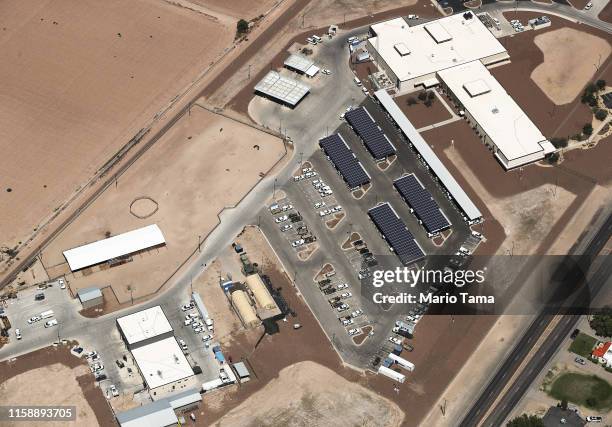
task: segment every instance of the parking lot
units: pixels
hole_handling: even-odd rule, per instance
[[[413,328],[425,312],[426,307],[388,306],[375,304],[361,292],[362,280],[374,266],[389,268],[401,265],[367,215],[367,210],[381,202],[389,202],[405,223],[427,255],[454,254],[461,246],[471,252],[481,240],[473,236],[462,215],[452,203],[376,104],[369,97],[364,103],[369,112],[397,149],[397,156],[386,163],[377,163],[351,128],[338,116],[339,131],[372,179],[367,191],[350,191],[324,153],[319,151],[297,167],[292,180],[282,187],[285,196],[273,202],[280,208],[290,206],[287,212],[271,213],[269,205],[261,215],[263,228],[281,259],[296,276],[296,283],[336,348],[347,362],[363,367],[373,368],[372,363],[395,346],[394,339],[401,343],[404,337],[395,333],[398,321]],[[450,232],[445,232],[444,243],[435,243],[394,188],[392,181],[407,173],[414,173],[432,195],[452,224]],[[316,240],[317,249],[306,258],[299,256],[299,247],[291,246],[302,237],[296,230],[306,231]],[[333,277],[318,277],[322,269],[328,264],[333,267]],[[297,214],[291,228],[281,232],[283,225],[292,213]],[[284,215],[288,217],[280,223],[275,219]],[[338,212],[326,212],[337,206]],[[341,218],[337,221],[330,221],[335,215]],[[357,317],[350,315],[357,310]],[[306,177],[306,173],[315,173]]]

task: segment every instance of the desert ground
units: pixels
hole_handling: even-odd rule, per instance
[[[417,97],[419,92],[412,93],[395,98],[397,104],[405,115],[409,118],[412,123],[417,129],[447,120],[451,119],[451,115],[444,104],[436,97],[433,101],[432,105],[428,107],[421,101]],[[407,100],[412,97],[417,100],[417,104],[412,105],[408,105]]]
[[[0,128],[2,155],[0,159],[0,208],[4,215],[0,226],[1,246],[13,247],[23,241],[101,167],[103,163],[123,146],[160,111],[188,84],[232,43],[235,29],[226,27],[203,16],[160,1],[150,0],[96,2],[89,0],[77,2],[45,0],[32,5],[21,2],[3,2],[0,6],[0,79],[1,83]]]
[[[562,28],[538,35],[534,39],[535,44],[541,49],[544,55],[544,62],[536,67],[530,76],[542,90],[555,104],[560,105],[573,101],[591,79],[596,70],[594,64],[603,64],[609,56],[611,49],[610,44],[606,39],[571,28]]]
[[[234,0],[230,1],[224,0],[191,0],[190,2],[209,9],[211,15],[223,19],[224,17],[231,18],[235,21],[242,19],[249,20],[267,12],[276,5],[288,0],[261,0],[257,1],[245,0]]]
[[[37,424],[58,427],[65,425],[91,425],[96,424],[95,415],[83,395],[80,387],[75,377],[89,373],[87,366],[79,366],[72,369],[61,364],[57,363],[52,365],[27,371],[8,380],[0,386],[1,394],[6,397],[2,399],[4,405],[40,405],[77,406],[77,421],[70,422],[58,421],[35,423],[31,425]],[[10,422],[4,426],[20,426],[20,422]],[[58,394],[57,389],[63,391]],[[24,387],[25,383],[29,387]]]
[[[290,366],[280,371],[278,378],[274,379],[214,424],[219,427],[244,426],[270,426],[281,425],[290,426],[313,425],[319,426],[334,425],[385,426],[399,426],[405,415],[397,405],[362,386],[348,381],[333,371],[316,363],[305,361]],[[269,397],[276,396],[275,400]]]
[[[218,223],[217,214],[225,208],[233,206],[285,155],[284,143],[274,136],[236,121],[195,106],[150,150],[108,189],[46,248],[42,255],[43,262],[51,276],[69,272],[62,252],[67,249],[104,238],[108,232],[114,235],[154,223],[158,224],[164,234],[167,246],[134,256],[133,262],[112,268],[95,267],[66,276],[72,290],[93,285],[111,285],[119,301],[123,303],[130,300],[130,288],[134,299],[150,294],[159,288],[164,282],[197,247],[199,235],[202,241]],[[137,211],[142,218],[132,215]],[[136,200],[145,196],[151,199]],[[147,281],[141,280],[146,273]]]
[[[113,423],[114,417],[100,389],[95,386],[94,379],[85,361],[74,356],[70,353],[69,348],[73,343],[56,347],[48,347],[8,361],[2,362],[0,366],[0,405],[59,405],[76,406],[77,422],[52,422],[28,423],[28,425],[43,426],[61,426],[84,425],[90,426],[109,425]],[[9,423],[3,421],[2,426],[22,426],[24,422]]]

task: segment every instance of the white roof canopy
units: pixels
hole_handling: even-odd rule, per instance
[[[77,270],[136,252],[159,245],[165,244],[165,239],[158,225],[154,224],[131,231],[65,251],[63,253],[72,271]]]

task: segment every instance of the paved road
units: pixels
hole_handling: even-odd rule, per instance
[[[459,426],[469,427],[478,425],[489,408],[500,394],[542,333],[548,326],[553,317],[550,313],[542,312],[536,318],[515,346],[466,415]],[[539,371],[530,366],[517,380],[485,423],[486,426],[500,425],[535,377]],[[535,360],[537,364],[544,364],[554,352],[555,347],[568,335],[562,333],[570,329],[576,323],[578,316],[567,315],[563,316],[562,320],[549,337]],[[602,249],[612,235],[612,212],[603,223],[589,242],[583,256],[592,260]],[[591,294],[595,296],[605,283],[609,282],[612,265],[608,262],[603,265],[592,277],[590,281]]]
[[[553,3],[549,5],[525,1],[518,2],[498,2],[484,5],[476,12],[507,12],[516,10],[521,11],[540,12],[544,14],[557,16],[590,26],[599,29],[608,33],[612,33],[612,24],[600,20],[595,16],[587,11],[578,10],[568,5],[557,3]]]

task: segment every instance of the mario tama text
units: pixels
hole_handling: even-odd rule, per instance
[[[445,294],[435,294],[431,292],[427,292],[409,293],[405,292],[391,295],[376,291],[373,295],[373,302],[379,304],[438,304],[442,305],[451,304],[495,304],[495,297],[492,295],[473,295],[467,292],[459,292],[456,294],[443,293]]]

